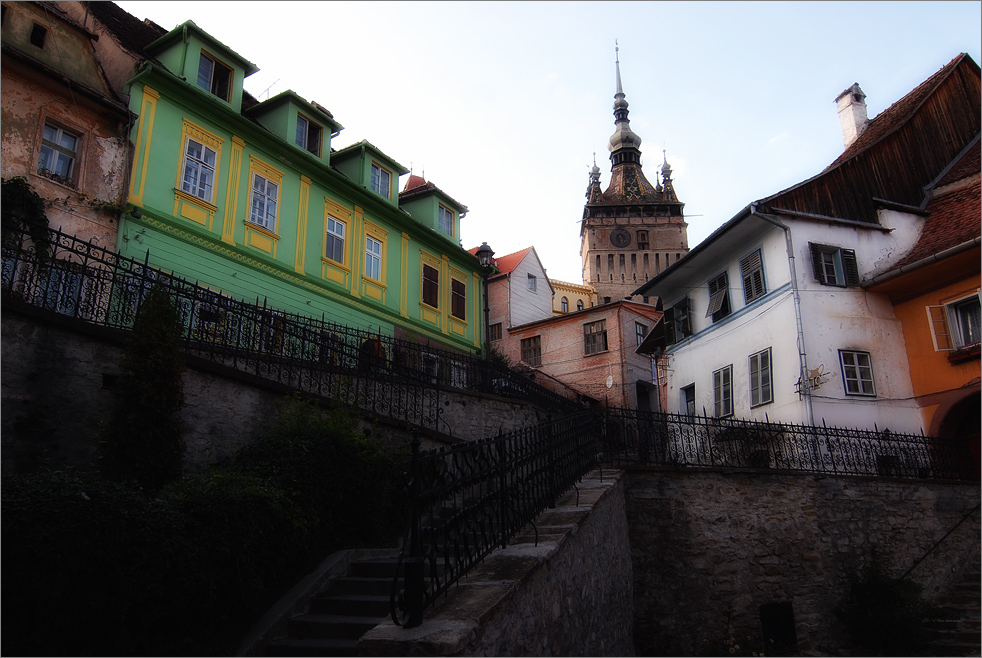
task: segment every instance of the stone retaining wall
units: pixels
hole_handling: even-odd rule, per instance
[[[30,471],[43,460],[53,467],[93,468],[101,429],[109,419],[113,402],[112,383],[120,372],[119,363],[123,353],[118,334],[62,317],[46,320],[4,309],[2,320],[2,366],[0,427],[3,472]],[[181,415],[186,445],[185,470],[199,471],[255,439],[276,416],[278,407],[291,392],[290,388],[253,376],[213,367],[208,363],[190,359],[184,376],[185,402]],[[445,445],[445,440],[476,440],[541,422],[546,416],[535,407],[513,399],[442,390],[439,435],[424,437],[425,448]],[[409,433],[403,424],[389,424],[384,418],[359,423],[365,430],[409,439]]]
[[[363,636],[358,645],[361,655],[526,656],[634,656],[632,637],[632,570],[625,510],[624,489],[620,472],[604,471],[602,482],[595,471],[579,485],[579,505],[573,491],[537,518],[538,546],[532,544],[534,537],[529,529],[506,548],[495,551],[424,614],[424,623],[419,627],[403,630],[388,620]]]
[[[850,641],[833,613],[849,591],[849,578],[868,564],[875,550],[891,565],[890,574],[899,577],[979,502],[979,485],[853,477],[832,477],[791,474],[647,471],[633,470],[627,478],[627,512],[634,569],[635,643],[639,655],[715,655],[729,635],[749,651],[761,638],[760,605],[790,602],[798,644],[804,655],[834,655]],[[979,515],[977,510],[913,571],[910,578],[925,586],[924,598],[939,597],[978,551],[980,532]]]

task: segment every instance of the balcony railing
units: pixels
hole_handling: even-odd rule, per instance
[[[46,240],[16,231],[4,230],[2,246],[2,291],[5,301],[14,301],[94,325],[130,331],[140,305],[155,285],[167,289],[180,315],[186,353],[223,366],[417,426],[453,435],[452,429],[440,419],[440,392],[451,389],[495,394],[522,400],[563,414],[581,407],[505,367],[462,352],[415,343],[330,322],[326,317],[312,318],[272,308],[267,301],[245,302],[162,271],[58,231],[50,231]]]
[[[696,416],[640,412],[633,410],[611,408],[606,411],[601,447],[603,462],[613,464],[641,464],[681,467],[776,469],[813,473],[958,480],[975,478],[972,462],[966,443],[877,429],[854,429]]]

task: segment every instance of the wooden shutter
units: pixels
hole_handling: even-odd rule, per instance
[[[845,249],[841,249],[840,253],[844,271],[844,277],[846,286],[856,286],[860,285],[860,279],[858,271],[858,266],[854,250]]]

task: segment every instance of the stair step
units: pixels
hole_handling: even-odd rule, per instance
[[[265,655],[275,656],[358,656],[357,640],[317,639],[279,639],[266,644]]]
[[[347,594],[364,595],[368,594],[375,595],[389,595],[392,587],[392,577],[384,578],[346,576],[341,578],[332,579],[323,593],[325,595],[336,595]]]
[[[323,595],[312,598],[310,602],[310,612],[339,615],[347,614],[362,617],[370,617],[374,616],[385,617],[390,613],[390,597],[386,595],[365,595],[347,594],[345,595]]]
[[[360,617],[319,613],[309,613],[289,619],[290,636],[299,639],[343,639],[356,640],[380,623],[384,617]]]
[[[358,577],[383,578],[392,579],[399,568],[399,564],[396,558],[389,559],[369,560],[360,560],[351,562],[350,567],[350,575]]]

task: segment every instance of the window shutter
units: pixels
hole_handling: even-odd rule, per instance
[[[689,337],[692,333],[689,317],[690,313],[689,304],[689,298],[687,294],[682,303],[681,316],[677,312],[676,317],[680,333],[684,337]]]
[[[671,307],[666,309],[665,310],[663,315],[664,331],[667,345],[671,345],[677,342],[676,334],[675,307]]]
[[[846,286],[856,286],[860,285],[860,280],[857,262],[854,250],[842,249],[840,251],[844,271]]]
[[[948,322],[946,308],[943,306],[927,306],[926,309],[935,350],[938,351],[950,351],[954,350],[954,344]]]
[[[764,289],[761,256],[760,250],[757,251],[743,259],[740,264],[744,287],[745,297],[745,302],[748,303],[760,297],[765,293]]]
[[[809,243],[811,251],[813,266],[813,272],[817,281],[824,284],[829,284],[825,277],[824,271],[821,258],[821,249],[814,243]]]
[[[705,317],[709,317],[720,310],[727,291],[727,278],[725,272],[709,283],[710,302]]]

